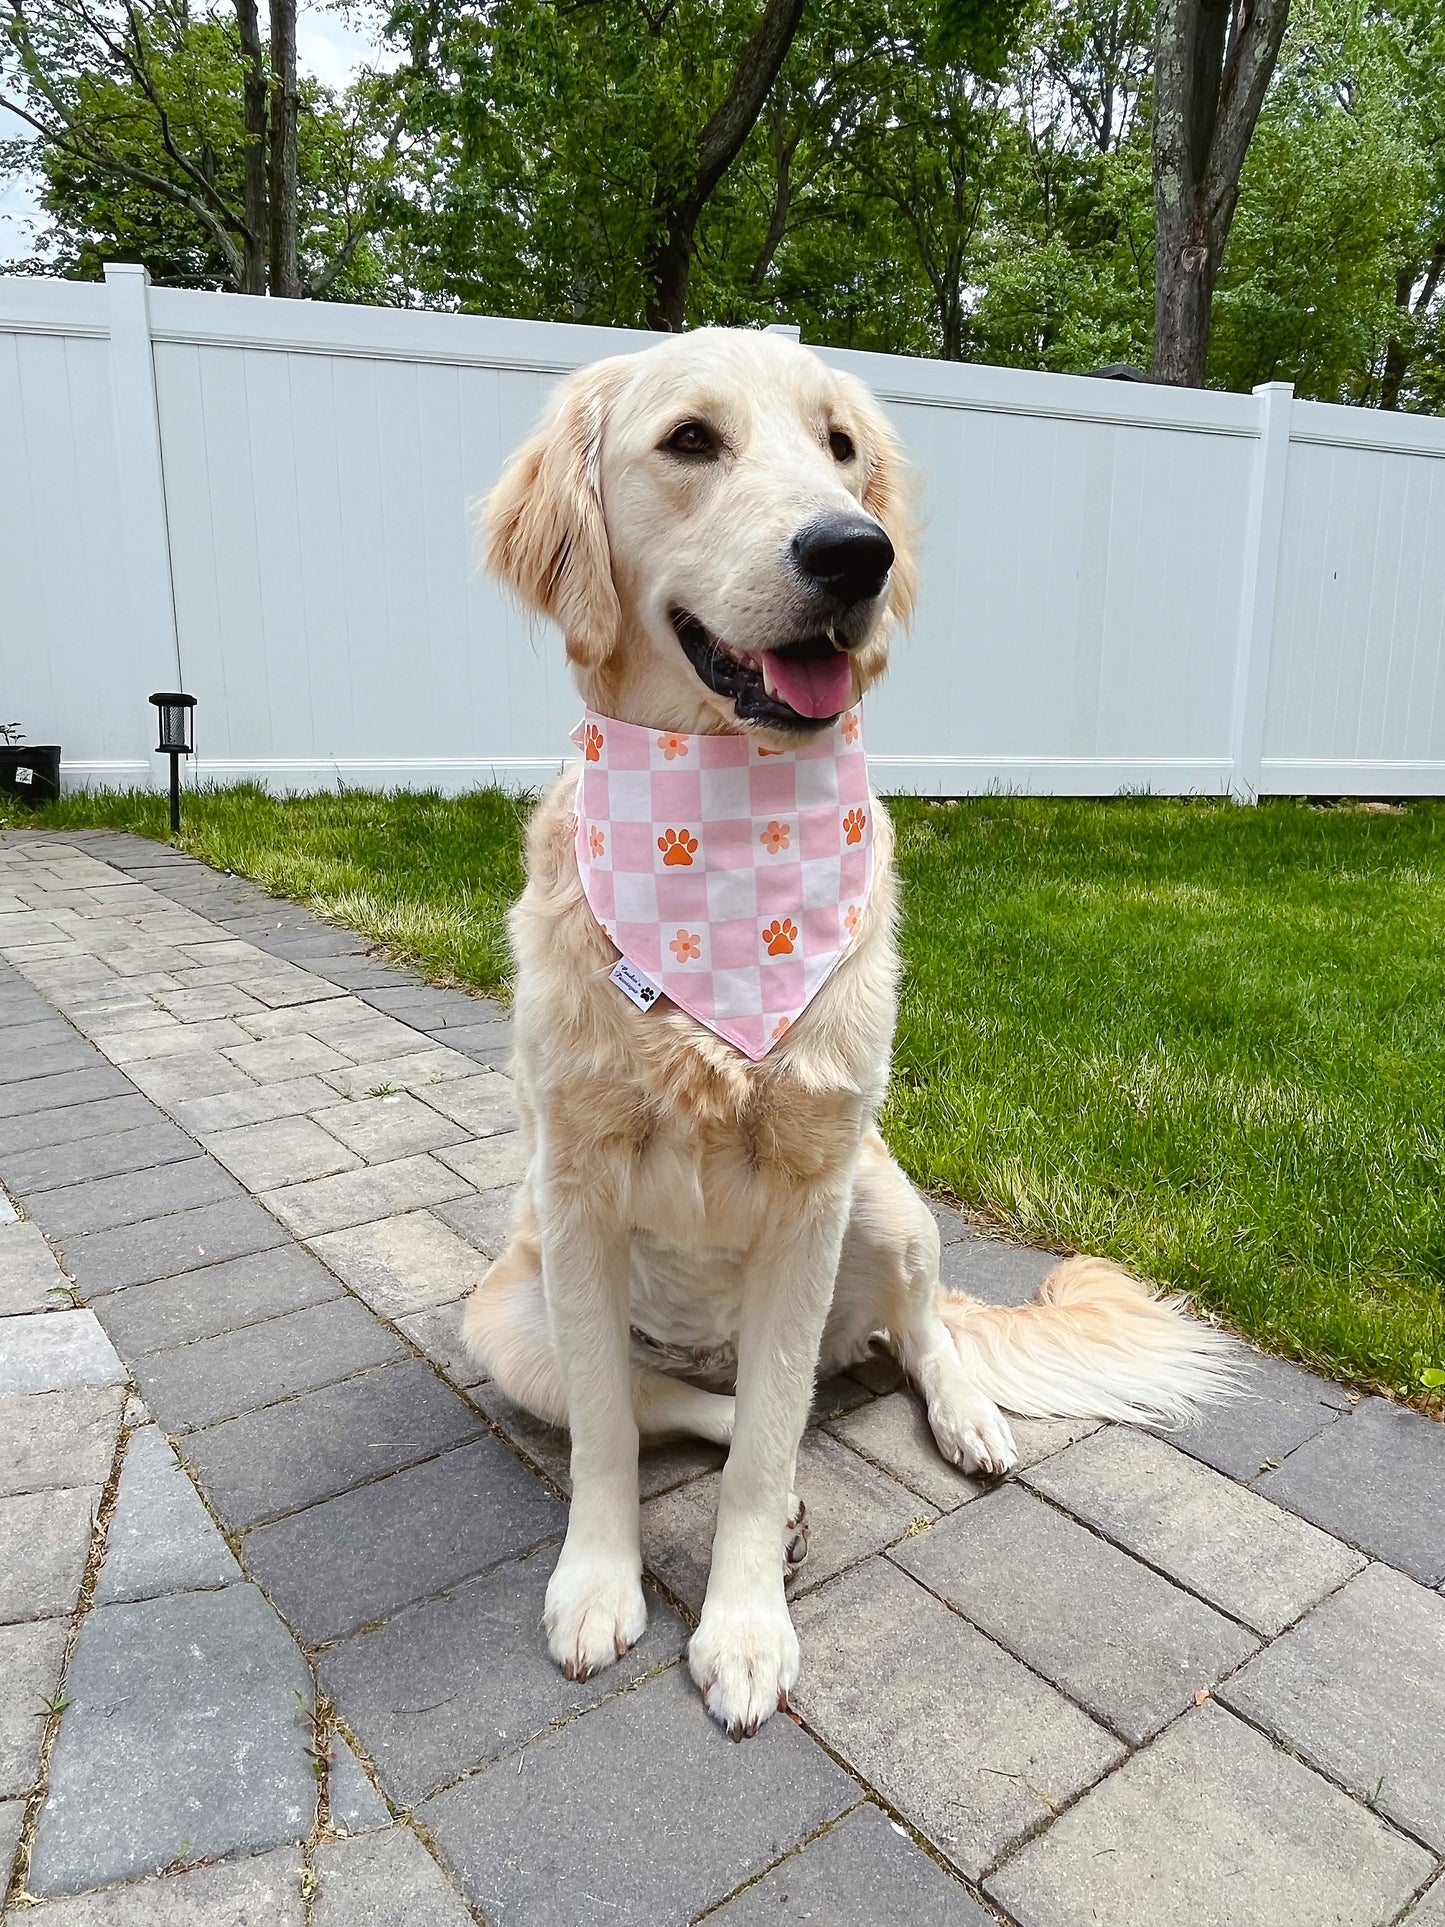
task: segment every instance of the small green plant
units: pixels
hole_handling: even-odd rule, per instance
[[[1445,1368],[1424,1368],[1420,1374],[1420,1382],[1425,1389],[1431,1391],[1438,1391],[1445,1390]]]
[[[373,1098],[385,1098],[399,1094],[398,1087],[384,1082],[370,1088],[367,1095]]]
[[[76,1285],[68,1281],[47,1288],[46,1296],[63,1301],[74,1308],[80,1308],[84,1306],[85,1301]]]
[[[70,1696],[57,1692],[40,1698],[40,1706],[35,1716],[46,1719],[57,1715],[72,1703]]]
[[[24,740],[24,733],[20,725],[13,723],[8,724],[0,724],[0,740],[6,747],[18,747]]]

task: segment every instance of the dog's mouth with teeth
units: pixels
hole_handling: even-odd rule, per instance
[[[739,721],[790,732],[812,732],[830,726],[853,701],[853,678],[850,657],[828,634],[820,634],[764,650],[736,650],[713,635],[697,617],[677,607],[670,612],[674,632],[695,673],[709,689],[732,702]]]

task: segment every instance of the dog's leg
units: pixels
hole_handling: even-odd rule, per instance
[[[797,1679],[800,1652],[784,1596],[784,1565],[778,1549],[788,1544],[797,1448],[809,1413],[821,1337],[837,1269],[847,1204],[817,1210],[745,1263],[738,1371],[737,1414],[732,1449],[723,1472],[710,1578],[700,1622],[689,1646],[689,1666],[711,1713],[736,1738],[751,1733],[783,1704]]]
[[[630,1274],[628,1237],[620,1229],[598,1227],[575,1200],[567,1199],[543,1208],[542,1277],[572,1438],[572,1503],[564,1546],[547,1589],[544,1619],[551,1654],[569,1678],[586,1679],[621,1656],[645,1631],[646,1611],[641,1579],[638,1477],[638,1430],[634,1414],[629,1335]]]

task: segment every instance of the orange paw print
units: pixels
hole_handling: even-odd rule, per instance
[[[669,946],[680,963],[687,963],[699,959],[701,955],[701,938],[699,934],[690,932],[685,929],[679,929]]]
[[[663,851],[664,866],[690,866],[698,847],[697,839],[685,828],[680,830],[669,828],[657,839],[658,849]]]
[[[854,904],[849,906],[845,916],[845,927],[849,936],[855,935],[861,919],[861,911],[858,905]]]
[[[860,733],[860,723],[856,710],[849,710],[843,718],[843,732],[845,743],[850,745],[856,742]]]
[[[605,849],[605,835],[599,827],[593,826],[589,833],[589,846],[591,855],[595,858],[603,856]]]
[[[686,756],[689,752],[686,740],[683,736],[667,731],[659,736],[658,745],[662,750],[665,760],[670,761]]]
[[[586,761],[599,762],[603,740],[602,731],[594,724],[588,724],[584,731],[583,744]]]
[[[790,847],[790,826],[771,820],[760,834],[760,841],[769,854],[776,854]]]
[[[790,918],[775,919],[761,934],[769,955],[788,955],[793,953],[799,930]]]
[[[856,845],[861,842],[866,817],[863,811],[855,808],[846,814],[843,824],[846,844]]]
[[[772,1032],[772,1041],[778,1041],[790,1027],[791,1019],[784,1015],[779,1019]]]
[[[758,744],[758,752],[759,756],[773,756],[786,755],[788,752],[782,749],[772,749]]]

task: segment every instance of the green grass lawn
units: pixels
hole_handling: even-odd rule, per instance
[[[906,978],[886,1133],[919,1183],[949,1190],[1003,1229],[1033,1240],[1109,1253],[1157,1282],[1184,1287],[1261,1343],[1355,1381],[1419,1399],[1445,1359],[1445,809],[1427,802],[1396,811],[1131,799],[1103,803],[995,798],[952,804],[894,801],[905,890]],[[365,932],[433,975],[498,992],[506,976],[502,913],[521,883],[519,840],[525,808],[491,792],[458,799],[358,794],[276,800],[245,787],[188,798],[184,847]],[[105,825],[164,835],[162,798],[78,797],[39,813],[44,825]]]

